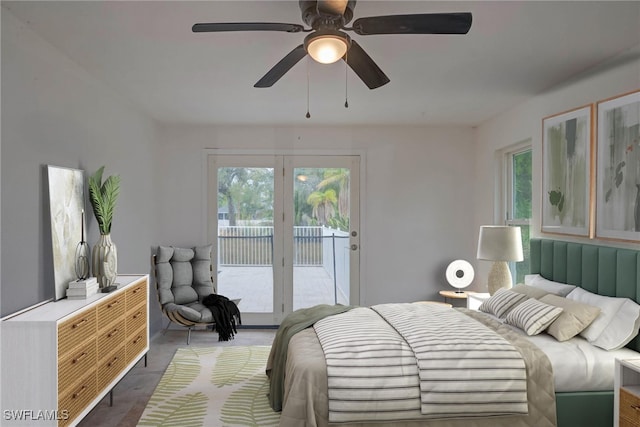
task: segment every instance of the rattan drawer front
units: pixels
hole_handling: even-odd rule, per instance
[[[98,338],[98,359],[102,359],[110,353],[117,347],[125,342],[125,319],[121,317],[120,321],[112,325],[107,329],[101,332]]]
[[[70,388],[76,383],[79,378],[86,374],[88,370],[93,368],[97,362],[95,337],[86,341],[83,345],[76,347],[73,351],[58,362],[58,394],[61,395],[68,393]]]
[[[137,356],[143,351],[147,344],[147,334],[146,325],[139,330],[128,339],[126,345],[126,363],[129,364]]]
[[[83,311],[79,314],[64,322],[58,325],[58,358],[61,359],[70,352],[74,348],[91,337],[95,337],[96,331],[96,311],[94,307]]]
[[[125,296],[123,292],[117,294],[110,297],[105,301],[100,303],[97,307],[97,322],[99,330],[106,327],[116,320],[122,317],[125,312]]]
[[[65,395],[59,395],[60,396],[58,411],[60,413],[67,413],[69,417],[65,420],[60,420],[58,424],[60,426],[65,426],[71,423],[97,395],[97,382],[95,366],[87,374],[80,383],[76,385]]]
[[[146,323],[146,303],[135,308],[127,313],[126,320],[126,328],[127,336],[129,337],[143,325]]]
[[[620,426],[625,425],[637,427],[640,427],[640,397],[633,394],[622,388],[620,390]],[[623,425],[623,420],[627,422]]]
[[[107,386],[125,367],[125,343],[122,342],[121,346],[114,352],[106,358],[105,358],[99,363],[98,370],[98,390],[101,390]]]
[[[143,301],[147,301],[147,281],[143,279],[139,284],[135,285],[130,289],[126,290],[126,297],[127,311],[137,306],[143,302]]]

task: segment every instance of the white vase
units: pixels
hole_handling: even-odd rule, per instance
[[[117,274],[117,249],[115,244],[111,241],[110,234],[101,234],[99,240],[94,246],[92,253],[92,268],[93,274],[97,279],[100,289],[114,284]]]

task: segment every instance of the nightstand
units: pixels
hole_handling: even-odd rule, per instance
[[[443,298],[444,296],[444,302],[447,303],[453,303],[453,300],[464,299],[466,300],[468,297],[472,292],[463,291],[443,290],[442,290],[438,292]]]
[[[479,293],[471,293],[468,295],[467,302],[467,307],[468,309],[477,310],[483,302],[490,298],[491,295],[488,293],[481,293],[477,292]]]
[[[614,427],[640,427],[640,359],[632,359],[624,360],[616,359],[615,366],[614,389]]]

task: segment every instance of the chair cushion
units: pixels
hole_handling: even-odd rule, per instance
[[[195,303],[188,306],[186,305],[180,305],[172,303],[168,303],[163,306],[163,309],[167,312],[172,313],[176,313],[188,320],[195,323],[210,323],[214,320],[211,311],[206,307],[199,303]]]
[[[179,248],[164,246],[159,246],[156,255],[156,278],[160,305],[171,303],[187,305],[197,303],[204,297],[215,292],[211,277],[211,245],[192,248]],[[195,317],[195,313],[190,313],[191,317]],[[192,321],[200,321],[198,318]],[[192,319],[185,315],[186,318]]]

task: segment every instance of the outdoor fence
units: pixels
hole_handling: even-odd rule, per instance
[[[294,267],[313,266],[322,267],[333,280],[334,284],[334,293],[336,301],[348,301],[349,289],[349,237],[347,232],[335,230],[320,226],[294,227]],[[270,266],[273,262],[273,226],[218,226],[218,266]]]
[[[273,226],[220,226],[218,230],[218,253],[219,265],[226,266],[257,266],[272,265],[273,259]],[[294,227],[294,266],[323,266],[323,227],[317,226],[315,227]]]

